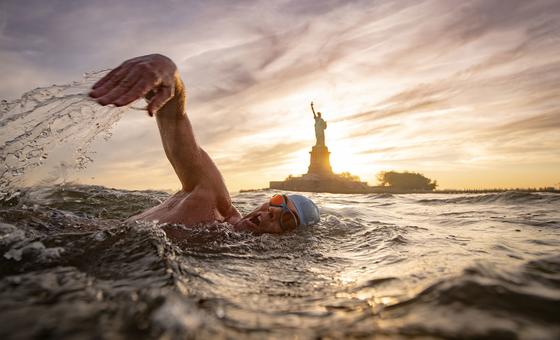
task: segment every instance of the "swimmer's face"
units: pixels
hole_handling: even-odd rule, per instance
[[[235,226],[237,230],[244,230],[259,233],[281,233],[293,230],[296,227],[286,227],[287,223],[283,223],[281,226],[280,220],[284,210],[280,207],[271,206],[269,202],[267,202],[252,212],[241,219]],[[288,209],[297,217],[297,211],[292,202],[288,200],[287,205]],[[285,228],[281,228],[284,224]]]

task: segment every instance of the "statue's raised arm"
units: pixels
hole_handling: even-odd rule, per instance
[[[314,118],[318,117],[317,116],[314,109],[314,105],[312,101],[311,103],[311,107],[313,114]]]

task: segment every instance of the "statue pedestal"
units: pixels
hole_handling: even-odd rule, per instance
[[[310,164],[308,168],[308,175],[329,176],[333,174],[332,169],[330,163],[330,153],[327,147],[323,145],[314,145],[310,154]]]

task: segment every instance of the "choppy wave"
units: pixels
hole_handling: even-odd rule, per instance
[[[560,304],[560,256],[554,255],[537,260],[530,261],[513,269],[505,270],[487,263],[479,263],[471,267],[466,268],[462,274],[448,279],[442,280],[428,287],[412,298],[386,308],[381,314],[383,319],[393,321],[401,334],[416,336],[433,336],[447,338],[461,337],[474,338],[518,338],[537,339],[554,338],[560,331],[560,317],[557,311]],[[418,317],[429,313],[429,317]],[[446,316],[452,313],[452,320]]]
[[[555,203],[560,204],[560,196],[553,193],[540,193],[516,191],[505,191],[507,192],[502,192],[487,194],[455,195],[445,195],[441,198],[433,198],[420,200],[419,203],[436,204],[481,204],[504,203],[502,204],[517,203],[521,204],[528,203]],[[457,196],[455,197],[445,197],[447,196]]]
[[[513,195],[506,193],[494,195],[472,195],[353,195],[313,194],[324,212],[320,225],[285,235],[256,235],[233,232],[227,224],[202,225],[185,231],[189,236],[182,242],[171,242],[159,226],[148,223],[123,223],[125,218],[162,201],[169,193],[154,191],[125,191],[101,187],[66,184],[52,187],[34,187],[0,203],[0,331],[1,338],[280,338],[412,337],[477,338],[556,338],[560,336],[558,309],[560,302],[560,258],[557,253],[560,239],[556,228],[537,226],[534,222],[547,221],[558,227],[559,211],[555,207],[557,198],[547,194]],[[237,194],[232,199],[242,212],[248,212],[269,196],[272,190]]]

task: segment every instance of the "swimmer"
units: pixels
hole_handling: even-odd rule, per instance
[[[233,205],[221,173],[210,157],[198,144],[186,112],[186,96],[185,89],[177,68],[173,61],[164,55],[152,54],[127,60],[98,81],[93,87],[89,95],[102,105],[125,106],[140,98],[145,98],[148,102],[148,112],[150,116],[155,116],[165,153],[181,183],[182,189],[162,203],[128,219],[129,221],[140,220],[155,221],[168,224],[181,224],[187,226],[217,221],[232,224],[235,230],[263,233],[281,233],[293,230],[298,227],[311,225],[319,221],[319,210],[311,200],[301,195],[275,195],[244,218]],[[180,228],[163,228],[171,238],[181,238]]]

